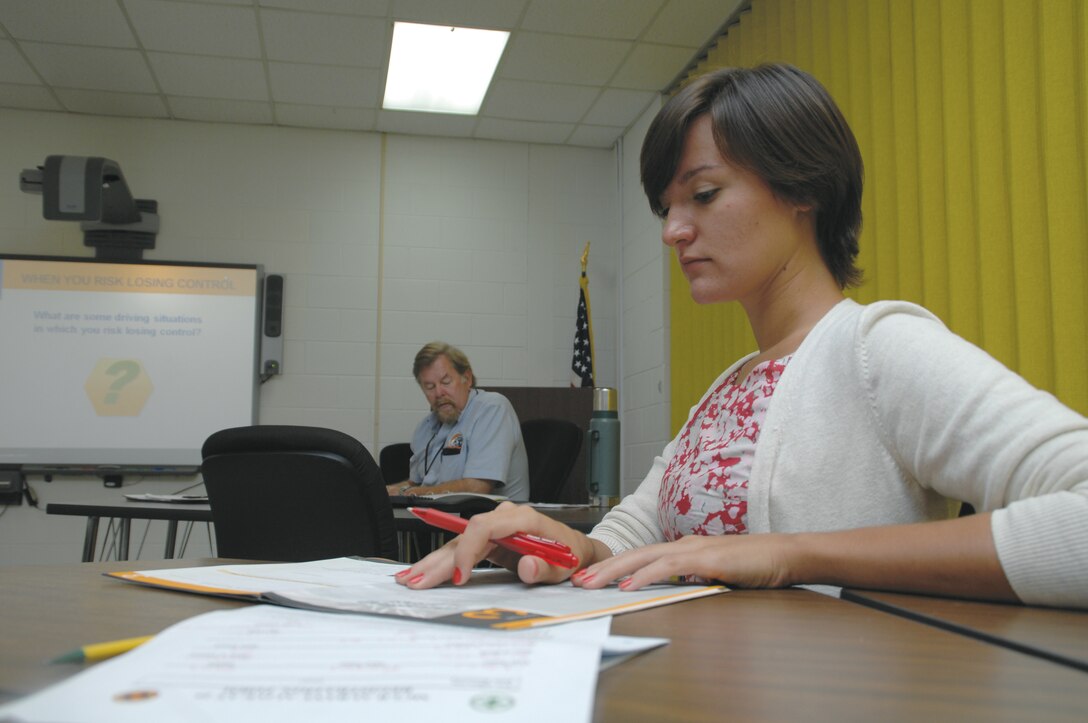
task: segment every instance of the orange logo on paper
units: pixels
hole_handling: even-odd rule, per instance
[[[85,383],[84,387],[90,401],[99,416],[138,416],[153,391],[151,380],[138,360],[124,359],[100,358]]]
[[[133,691],[124,692],[113,695],[113,699],[118,702],[135,702],[149,700],[157,697],[159,693],[155,690],[137,690]]]
[[[528,617],[539,617],[539,615],[533,614],[525,611],[495,608],[465,611],[461,615],[467,619],[500,622],[524,619]]]

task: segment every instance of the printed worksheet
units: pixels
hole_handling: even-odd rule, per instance
[[[267,605],[203,614],[174,625],[133,651],[96,665],[66,681],[0,709],[0,720],[96,723],[168,723],[186,721],[336,722],[385,721],[432,723],[436,721],[586,721],[590,720],[602,648],[610,627],[609,617],[516,633],[375,617],[313,612]]]

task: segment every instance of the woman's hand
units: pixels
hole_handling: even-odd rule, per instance
[[[568,579],[575,570],[552,565],[537,556],[520,555],[498,546],[492,541],[520,532],[555,540],[567,545],[578,558],[582,567],[611,554],[603,544],[589,539],[583,534],[534,510],[530,506],[504,502],[490,512],[476,515],[471,518],[464,533],[395,576],[398,583],[414,589],[431,588],[451,579],[455,585],[464,584],[469,578],[472,568],[485,558],[516,573],[524,583],[556,583]]]
[[[620,589],[633,590],[678,576],[691,576],[746,588],[771,588],[808,583],[1016,602],[1018,598],[1009,583],[998,560],[990,525],[989,512],[956,519],[823,532],[732,535],[708,537],[691,535],[675,542],[652,545],[601,560],[572,576],[573,584],[592,590],[622,579]]]
[[[790,561],[797,546],[792,536],[779,534],[704,536],[691,535],[674,542],[657,544],[631,550],[589,566],[572,576],[573,585],[595,590],[625,577],[619,586],[625,590],[637,590],[647,585],[683,576],[690,576],[709,581],[720,581],[733,586],[751,588],[770,588],[790,586]]]

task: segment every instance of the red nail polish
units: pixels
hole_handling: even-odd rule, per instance
[[[633,581],[631,578],[628,578],[619,583],[618,587],[621,589],[626,590],[632,585]]]
[[[462,574],[459,568],[455,568],[452,575],[452,580],[455,585],[460,584],[462,578]]]
[[[411,568],[408,568],[403,570],[396,573],[395,572],[395,577],[398,578],[402,578],[407,575],[411,572]]]
[[[423,579],[424,578],[424,574],[419,574],[408,581],[409,584],[413,584],[417,583]]]

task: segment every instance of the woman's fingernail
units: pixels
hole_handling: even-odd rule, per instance
[[[579,579],[585,575],[587,569],[583,568],[575,572],[571,577],[573,579]]]
[[[455,568],[452,575],[452,580],[455,585],[460,585],[462,578],[462,574],[460,568]]]
[[[424,574],[420,574],[408,580],[409,585],[410,584],[414,584],[419,582],[420,581],[424,578]]]
[[[619,583],[618,587],[624,590],[628,589],[633,583],[632,578],[628,578]]]
[[[411,568],[408,568],[395,573],[395,577],[397,578],[401,578],[407,575],[411,572]]]

